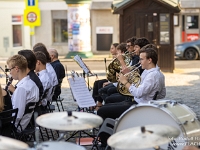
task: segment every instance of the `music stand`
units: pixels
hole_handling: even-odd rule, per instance
[[[92,96],[89,91],[89,90],[86,85],[85,80],[83,77],[79,77],[75,71],[72,72],[72,77],[70,78],[68,78],[68,83],[69,81],[70,88],[74,101],[76,101],[78,105],[79,111],[84,110],[82,111],[86,110],[83,108],[91,107],[96,105]],[[74,131],[72,135],[65,140],[66,141],[67,141],[72,138],[76,138],[74,136],[77,134],[79,134],[79,146],[80,144],[80,138],[83,137],[82,134],[83,133],[90,137],[95,138],[94,133],[91,135],[85,131],[83,130],[79,131]]]
[[[88,90],[91,91],[92,89],[89,84],[89,77],[96,76],[96,78],[98,78],[97,74],[92,73],[90,69],[88,67],[83,61],[81,57],[79,55],[75,55],[77,56],[74,56],[73,60],[80,66],[83,71],[83,76],[85,80],[86,76],[84,75],[87,75],[87,82]]]

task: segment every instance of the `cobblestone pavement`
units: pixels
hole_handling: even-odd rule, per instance
[[[200,74],[200,69],[198,68],[182,69],[176,68],[176,70],[172,73],[164,73],[167,92],[167,94],[165,98],[167,100],[175,100],[181,103],[186,105],[194,111],[198,117],[199,119],[200,117],[200,108],[199,110],[200,102],[200,82],[199,78]],[[64,109],[67,110],[76,110],[77,106],[76,102],[74,102],[69,86],[68,81],[66,76],[63,81],[62,88],[62,92],[61,97],[65,98],[64,99],[63,103],[64,105]],[[92,71],[98,74],[98,78],[101,79],[105,78],[104,70],[100,70],[96,71]],[[92,87],[93,83],[96,79],[96,77],[90,77],[89,82]],[[0,81],[3,87],[5,86],[5,78],[0,78]],[[87,147],[87,149],[91,149],[89,148]]]

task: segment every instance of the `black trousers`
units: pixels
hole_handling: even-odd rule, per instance
[[[99,89],[98,92],[102,99],[104,100],[109,96],[115,93],[118,93],[117,88],[112,84],[114,83],[111,83],[109,84],[104,87]]]
[[[137,104],[137,102],[133,101],[134,102],[130,101],[123,101],[125,102],[116,103],[112,104],[114,103],[107,104],[101,107],[100,108],[97,112],[97,116],[98,115],[103,118],[104,121],[106,118],[110,118],[114,119],[118,118],[128,109],[134,104]],[[110,136],[110,135],[104,132],[100,134],[100,137],[102,145],[105,146],[107,145],[107,140]]]
[[[102,102],[103,102],[103,100],[100,95],[99,96],[98,90],[103,87],[103,83],[107,82],[109,80],[105,79],[101,79],[103,80],[98,80],[94,82],[93,89],[93,91],[92,96],[96,103],[97,101]]]
[[[126,101],[132,101],[132,99],[133,97],[123,95],[119,93],[115,93],[111,95],[107,97],[106,96],[105,103],[105,104],[114,103],[116,103]]]

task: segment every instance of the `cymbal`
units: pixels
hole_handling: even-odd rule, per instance
[[[69,131],[82,130],[91,129],[95,127],[98,127],[103,121],[101,117],[97,115],[89,113],[83,112],[53,112],[55,113],[50,113],[39,116],[36,120],[36,123],[41,126],[46,128],[58,130],[65,131]]]
[[[171,126],[163,125],[147,125],[144,127],[137,127],[126,129],[116,133],[109,137],[108,141],[107,141],[109,146],[119,149],[139,149],[152,148],[169,142],[174,138],[178,137],[180,133],[180,131],[176,128]]]
[[[28,149],[29,148],[28,144],[24,143],[24,142],[13,139],[8,137],[0,136],[0,149],[6,150],[17,149]]]
[[[37,148],[43,150],[56,150],[54,149],[63,150],[86,150],[84,147],[77,145],[73,143],[68,142],[56,141],[47,141],[49,142],[44,142],[39,144],[38,146],[37,144]]]

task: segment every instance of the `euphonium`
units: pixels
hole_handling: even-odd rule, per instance
[[[108,66],[108,71],[106,75],[108,80],[111,82],[117,82],[116,75],[116,73],[119,73],[121,69],[121,65],[119,60],[116,58],[114,58],[110,63]],[[132,56],[131,58],[132,53],[126,53],[121,55],[123,56],[126,66],[128,66],[130,64],[131,60]]]
[[[136,67],[137,63],[136,65],[130,67],[134,68],[133,67],[135,68],[133,69],[128,73],[127,73],[123,76],[126,76],[128,78],[128,82],[131,84],[133,84],[137,87],[138,87],[141,81],[141,78],[139,72],[139,67],[141,67],[141,63],[138,67]],[[118,82],[117,88],[118,92],[122,94],[122,95],[133,96],[125,86],[120,82]]]

